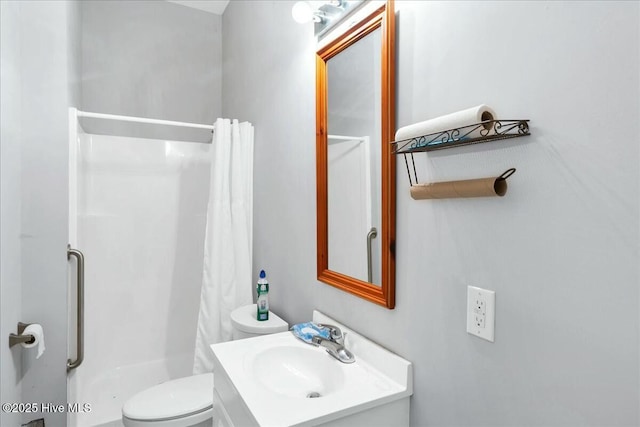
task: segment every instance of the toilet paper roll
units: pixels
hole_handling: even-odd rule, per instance
[[[410,190],[411,196],[414,200],[433,199],[460,198],[496,196],[503,197],[507,191],[507,184],[506,179],[515,172],[515,168],[511,168],[498,177],[475,179],[468,180],[452,181],[413,185]]]
[[[410,125],[401,128],[396,132],[395,137],[396,141],[406,140],[420,136],[438,133],[452,129],[457,129],[490,120],[495,120],[496,115],[493,109],[484,104],[481,105]],[[460,134],[454,135],[443,135],[445,143],[447,139],[468,139],[481,137],[492,133],[492,123],[487,123],[472,132],[468,133],[472,128],[461,130]],[[435,140],[442,140],[440,137]]]
[[[34,341],[27,343],[21,343],[22,347],[27,349],[37,347],[37,353],[36,358],[40,358],[45,350],[44,335],[42,325],[35,323],[27,326],[22,333],[22,335],[31,335],[34,337]]]

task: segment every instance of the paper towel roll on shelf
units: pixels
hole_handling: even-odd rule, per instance
[[[440,133],[448,130],[461,128],[488,121],[495,120],[496,115],[493,109],[484,104],[478,106],[445,115],[432,119],[412,124],[398,129],[395,135],[395,141],[405,140],[421,136]],[[471,127],[467,131],[463,131],[458,135],[450,135],[449,138],[476,138],[491,134],[493,124],[490,122],[484,124],[471,132]]]
[[[29,325],[22,331],[22,335],[31,335],[35,338],[32,342],[28,343],[21,343],[21,346],[26,349],[37,347],[37,353],[36,358],[40,358],[45,350],[44,335],[42,325],[35,323]]]

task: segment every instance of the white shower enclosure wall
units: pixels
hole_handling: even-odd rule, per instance
[[[84,316],[84,362],[68,373],[68,402],[79,404],[79,412],[68,414],[68,426],[121,426],[121,408],[125,401],[134,394],[156,384],[192,374],[202,275],[203,253],[210,170],[210,144],[91,134],[83,132],[77,118],[84,113],[70,109],[70,246],[83,252],[85,257]],[[72,359],[76,353],[77,285],[74,272],[75,260],[70,260],[69,307],[69,354]]]

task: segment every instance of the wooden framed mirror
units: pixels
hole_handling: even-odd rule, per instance
[[[395,307],[395,162],[390,145],[395,129],[395,20],[393,0],[372,2],[366,14],[348,29],[319,49],[316,56],[316,150],[317,172],[317,262],[318,280],[390,309]]]

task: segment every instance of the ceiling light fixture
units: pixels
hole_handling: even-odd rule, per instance
[[[332,8],[343,9],[343,0],[334,0],[328,1],[324,1],[299,1],[294,4],[292,10],[292,16],[295,21],[299,23],[307,23],[312,21],[317,23],[322,22],[330,18],[326,10],[326,4]]]
[[[292,12],[292,16],[295,21],[299,23],[306,23],[311,21],[314,17],[314,10],[310,3],[306,1],[298,1],[293,5]]]

